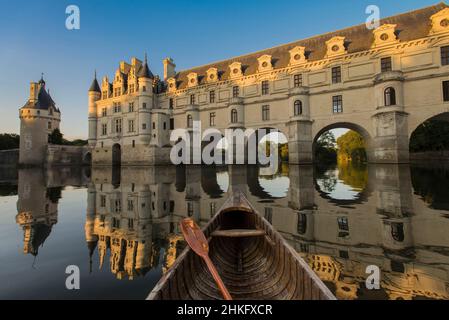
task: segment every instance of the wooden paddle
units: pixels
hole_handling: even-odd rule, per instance
[[[225,300],[233,300],[229,292],[223,282],[209,256],[209,245],[207,240],[204,234],[195,222],[191,218],[187,218],[181,221],[181,230],[187,243],[194,252],[204,260],[217,285],[223,296]]]

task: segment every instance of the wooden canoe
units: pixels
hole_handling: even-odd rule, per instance
[[[225,284],[234,300],[335,300],[335,297],[301,257],[263,217],[258,213],[241,192],[235,192],[224,204],[215,216],[203,230],[205,235],[209,242],[210,256]],[[153,300],[221,300],[222,296],[202,259],[193,252],[190,248],[186,248],[170,269],[160,280],[146,299]]]

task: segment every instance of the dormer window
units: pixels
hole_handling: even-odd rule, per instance
[[[346,54],[347,52],[346,50],[344,40],[345,42],[345,37],[340,37],[336,36],[327,41],[326,40],[327,49],[327,53],[326,57],[331,57],[339,55]]]
[[[190,87],[197,86],[198,84],[198,77],[197,73],[193,72],[187,75],[188,85]]]
[[[448,32],[449,30],[449,8],[445,8],[432,16],[431,17],[432,28],[431,29],[430,34],[433,34],[443,32]]]
[[[258,61],[259,64],[258,71],[261,72],[272,70],[272,57],[269,55],[264,55],[260,57],[259,56]]]
[[[218,81],[218,72],[217,68],[211,68],[207,70],[206,75],[207,82],[214,82]]]
[[[306,62],[305,51],[305,47],[297,46],[295,47],[289,51],[290,55],[290,65],[295,65],[299,64],[304,63]]]
[[[386,45],[398,42],[396,34],[396,26],[398,25],[392,24],[384,24],[379,27],[373,31],[374,36],[374,40],[373,47],[377,47],[379,46]]]
[[[242,76],[243,75],[242,71],[242,67],[241,63],[237,62],[235,62],[230,65],[229,64],[230,73],[230,77],[233,78],[237,78]]]
[[[177,89],[176,84],[176,79],[174,78],[169,78],[168,80],[167,78],[168,88],[169,92],[172,92],[176,90]]]

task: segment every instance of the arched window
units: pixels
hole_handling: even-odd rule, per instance
[[[391,223],[391,234],[393,239],[398,242],[403,242],[405,237],[404,236],[404,227],[403,223]]]
[[[294,103],[294,115],[297,116],[301,115],[303,111],[302,105],[302,101],[298,100],[297,99]]]
[[[387,87],[389,88],[386,88],[384,94],[385,106],[389,106],[396,105],[396,98],[395,89],[391,87]]]
[[[231,123],[237,123],[238,121],[238,116],[237,111],[236,109],[232,109],[231,114]]]
[[[193,126],[193,120],[192,115],[188,115],[187,118],[187,126],[188,128],[192,128]]]

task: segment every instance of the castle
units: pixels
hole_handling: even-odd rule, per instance
[[[203,130],[214,128],[223,133],[225,129],[268,129],[282,133],[288,140],[289,162],[295,164],[313,163],[313,149],[316,141],[323,132],[342,127],[355,130],[364,137],[369,161],[373,163],[409,163],[409,140],[416,127],[430,118],[449,119],[449,7],[442,3],[433,6],[383,19],[375,30],[371,30],[364,24],[298,41],[253,53],[179,72],[175,70],[175,62],[169,58],[163,60],[164,74],[161,80],[150,71],[147,59],[132,58],[130,63],[121,62],[112,79],[104,77],[100,85],[95,78],[89,90],[89,144],[94,165],[128,164],[132,165],[169,163],[170,135],[173,129],[184,128],[191,130],[193,121],[201,121]]]

